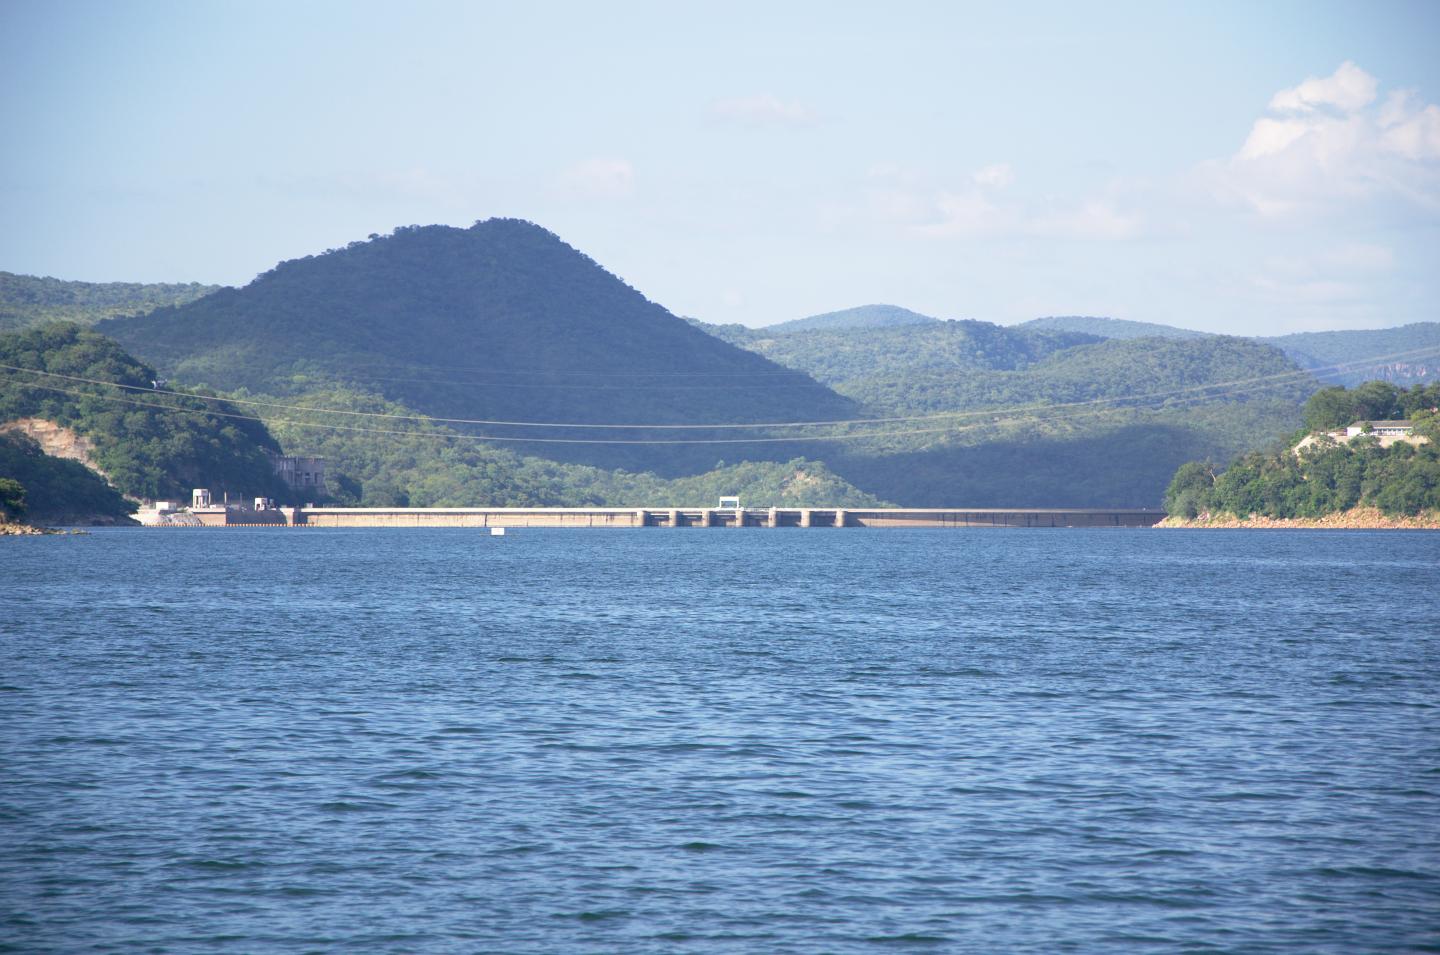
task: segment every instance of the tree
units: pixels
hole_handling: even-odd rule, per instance
[[[0,478],[0,515],[9,520],[18,520],[24,517],[26,510],[26,488],[19,482],[9,478]]]
[[[1305,406],[1304,417],[1304,427],[1311,433],[1332,430],[1347,426],[1356,419],[1355,406],[1351,393],[1343,386],[1323,388],[1310,397]]]
[[[1165,507],[1168,514],[1189,518],[1193,518],[1210,509],[1215,482],[1215,467],[1209,462],[1188,462],[1180,467],[1165,493]]]
[[[1428,438],[1432,444],[1440,444],[1440,413],[1428,410],[1420,410],[1413,413],[1412,418],[1416,434]]]
[[[1398,387],[1383,380],[1372,380],[1359,385],[1351,392],[1355,405],[1356,418],[1362,420],[1383,420],[1395,417],[1399,410],[1398,401],[1401,391]]]

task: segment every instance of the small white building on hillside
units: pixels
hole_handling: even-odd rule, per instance
[[[1414,431],[1413,422],[1406,420],[1388,420],[1384,421],[1358,421],[1346,428],[1346,438],[1352,438],[1368,433],[1380,438],[1405,438],[1411,436]]]
[[[1422,435],[1415,434],[1413,422],[1406,420],[1386,420],[1384,421],[1358,421],[1343,429],[1308,435],[1295,446],[1294,451],[1298,453],[1305,448],[1327,440],[1337,443],[1346,443],[1358,437],[1367,436],[1375,438],[1382,448],[1387,448],[1399,441],[1415,445],[1426,444],[1429,439]]]

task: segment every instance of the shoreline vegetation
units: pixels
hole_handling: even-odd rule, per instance
[[[1440,383],[1403,388],[1376,379],[1351,390],[1342,386],[1322,389],[1310,397],[1304,411],[1305,429],[1267,450],[1243,454],[1223,470],[1212,462],[1194,461],[1179,467],[1166,492],[1164,502],[1168,527],[1435,528],[1440,510]],[[1375,432],[1386,422],[1397,425],[1386,437]]]
[[[1412,515],[1386,515],[1378,507],[1358,507],[1313,518],[1277,518],[1253,513],[1243,518],[1229,513],[1205,513],[1192,518],[1170,516],[1153,526],[1162,529],[1269,529],[1370,530],[1440,530],[1440,509]]]

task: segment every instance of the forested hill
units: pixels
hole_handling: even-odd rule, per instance
[[[266,454],[280,449],[263,424],[226,403],[160,393],[152,388],[156,373],[124,352],[115,342],[72,323],[53,323],[36,329],[0,335],[0,365],[11,366],[0,370],[0,425],[24,419],[42,419],[70,429],[93,446],[93,461],[118,490],[136,499],[188,499],[192,487],[206,486],[221,494],[285,496]],[[115,388],[90,382],[106,382],[129,387]]]
[[[878,377],[901,378],[917,374],[937,373],[952,376],[965,372],[1014,369],[1028,366],[1058,351],[1079,345],[1098,344],[1102,339],[1086,334],[1013,329],[985,322],[967,320],[863,329],[817,329],[778,336],[768,336],[763,328],[737,340],[750,349],[781,364],[800,370],[833,387]],[[714,330],[723,335],[734,327],[724,326]]]
[[[1166,492],[1166,508],[1171,516],[1190,519],[1203,515],[1313,519],[1362,507],[1374,507],[1391,516],[1414,516],[1427,511],[1440,514],[1440,383],[1403,388],[1376,379],[1351,390],[1341,387],[1326,388],[1313,395],[1306,404],[1304,418],[1313,440],[1307,445],[1275,447],[1242,455],[1219,474],[1213,461],[1190,461],[1178,469]],[[1414,437],[1385,446],[1381,440],[1363,435],[1351,440],[1334,441],[1324,433],[1363,420],[1390,420],[1407,419],[1413,422]]]
[[[1017,368],[996,370],[892,370],[837,384],[837,389],[882,415],[930,415],[972,408],[972,416],[920,452],[896,446],[883,454],[853,455],[829,462],[848,480],[883,497],[917,505],[943,506],[946,500],[964,500],[976,506],[1115,506],[1158,504],[1166,482],[1181,462],[1198,457],[1224,458],[1267,443],[1298,426],[1301,404],[1316,384],[1277,349],[1248,340],[1215,336],[1196,340],[1146,339],[1104,341],[1061,349]]]
[[[1155,323],[1099,317],[1081,316],[1054,316],[1034,319],[1013,327],[1019,330],[1039,330],[1083,333],[1111,339],[1155,338],[1190,339],[1205,337],[1207,333]]]
[[[0,272],[0,332],[17,330],[56,320],[71,321],[84,325],[91,325],[103,319],[123,315],[143,314],[161,306],[185,304],[216,291],[222,287],[195,283],[94,283]]]
[[[1319,380],[1351,385],[1370,380],[1385,380],[1401,383],[1429,382],[1440,378],[1440,322],[1427,322],[1382,329],[1299,333],[1253,339],[1279,348],[1300,367],[1313,370]],[[1087,333],[1110,339],[1157,338],[1192,339],[1208,337],[1206,333],[1147,322],[1085,317],[1039,318],[1013,327],[1017,330],[1038,329]]]
[[[836,383],[840,391],[880,411],[904,413],[927,413],[946,410],[1158,396],[1157,405],[1190,406],[1198,396],[1222,403],[1281,397],[1297,408],[1315,387],[1315,381],[1292,364],[1280,350],[1245,338],[1215,336],[1197,340],[1157,339],[1110,340],[1051,350],[1030,361],[957,375],[951,370],[913,366],[883,369],[869,376]]]
[[[961,500],[972,506],[1109,506],[1158,504],[1166,482],[1180,462],[1199,456],[1227,457],[1265,444],[1299,425],[1301,404],[1318,383],[1274,347],[1248,339],[1221,336],[1112,338],[1027,325],[1005,327],[979,321],[950,321],[888,328],[811,330],[779,335],[725,325],[709,329],[779,362],[803,370],[861,404],[870,416],[971,414],[937,430],[935,421],[901,427],[914,433],[880,441],[838,444],[822,449],[826,460],[847,480],[882,497],[915,506],[947,506]]]
[[[104,323],[101,329],[165,373],[220,388],[300,394],[328,384],[342,384],[404,403],[431,416],[502,421],[671,424],[852,418],[856,406],[806,376],[715,338],[666,311],[543,228],[520,220],[491,219],[465,229],[440,226],[407,227],[316,256],[285,262],[241,289],[227,289],[190,304]],[[612,465],[705,469],[720,455],[631,446],[547,445],[545,453]],[[594,438],[595,431],[490,430],[490,434]]]

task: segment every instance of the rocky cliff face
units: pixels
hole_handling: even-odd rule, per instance
[[[93,459],[93,446],[89,440],[79,435],[71,429],[50,420],[26,417],[0,424],[0,433],[20,433],[35,441],[44,453],[50,456],[79,462],[108,481],[108,477],[103,470],[96,465]]]

